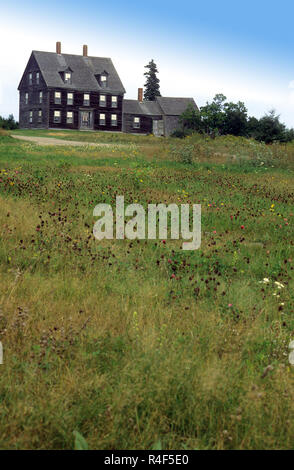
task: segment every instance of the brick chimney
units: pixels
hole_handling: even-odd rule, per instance
[[[56,52],[57,54],[61,54],[61,42],[57,41],[59,42],[56,42]]]
[[[141,102],[143,101],[143,88],[138,88],[138,101]]]
[[[83,56],[87,57],[88,55],[88,46],[87,45],[83,45]]]

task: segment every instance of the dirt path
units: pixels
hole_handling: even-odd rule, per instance
[[[51,145],[55,146],[58,145],[65,146],[63,145],[70,146],[83,146],[106,147],[114,147],[112,146],[120,147],[124,147],[128,144],[116,143],[97,143],[89,142],[73,141],[65,140],[54,138],[49,137],[31,136],[13,135],[12,137],[17,139],[26,141],[45,146]]]

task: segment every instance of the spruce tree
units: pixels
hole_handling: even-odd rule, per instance
[[[159,80],[156,75],[158,72],[157,67],[153,60],[153,59],[144,67],[148,70],[143,74],[146,76],[146,82],[144,86],[145,87],[144,94],[144,100],[150,101],[154,101],[156,96],[161,96],[160,91],[159,84]]]

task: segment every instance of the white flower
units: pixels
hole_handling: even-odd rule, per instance
[[[279,289],[286,287],[283,285],[283,284],[277,281],[273,282],[275,283],[275,286],[276,284]]]
[[[270,282],[271,281],[267,278],[265,278],[261,281],[258,282],[261,283],[262,283],[266,284]]]

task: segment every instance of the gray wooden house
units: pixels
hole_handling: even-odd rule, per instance
[[[19,109],[19,123],[21,128],[46,128],[121,131],[129,133],[153,134],[159,136],[168,136],[179,127],[179,117],[190,104],[197,110],[196,102],[191,98],[175,98],[157,97],[155,101],[143,101],[143,89],[139,87],[137,100],[124,99],[125,89],[115,68],[110,58],[88,56],[88,47],[83,45],[83,55],[61,54],[61,42],[56,42],[56,53],[37,51],[32,51],[18,88],[20,94]]]
[[[56,42],[56,53],[33,51],[24,72],[18,88],[20,93],[19,122],[21,128],[47,128],[113,130],[122,131],[122,106],[125,90],[117,72],[110,58],[92,57],[88,56],[87,45],[83,46],[83,55],[61,54],[61,42]]]
[[[130,133],[143,133],[145,134],[152,133],[157,136],[168,136],[177,129],[181,127],[179,119],[180,115],[186,110],[188,106],[192,106],[194,109],[198,109],[196,104],[193,98],[156,97],[156,101],[143,101],[143,88],[138,88],[138,100],[123,99],[123,131]]]

